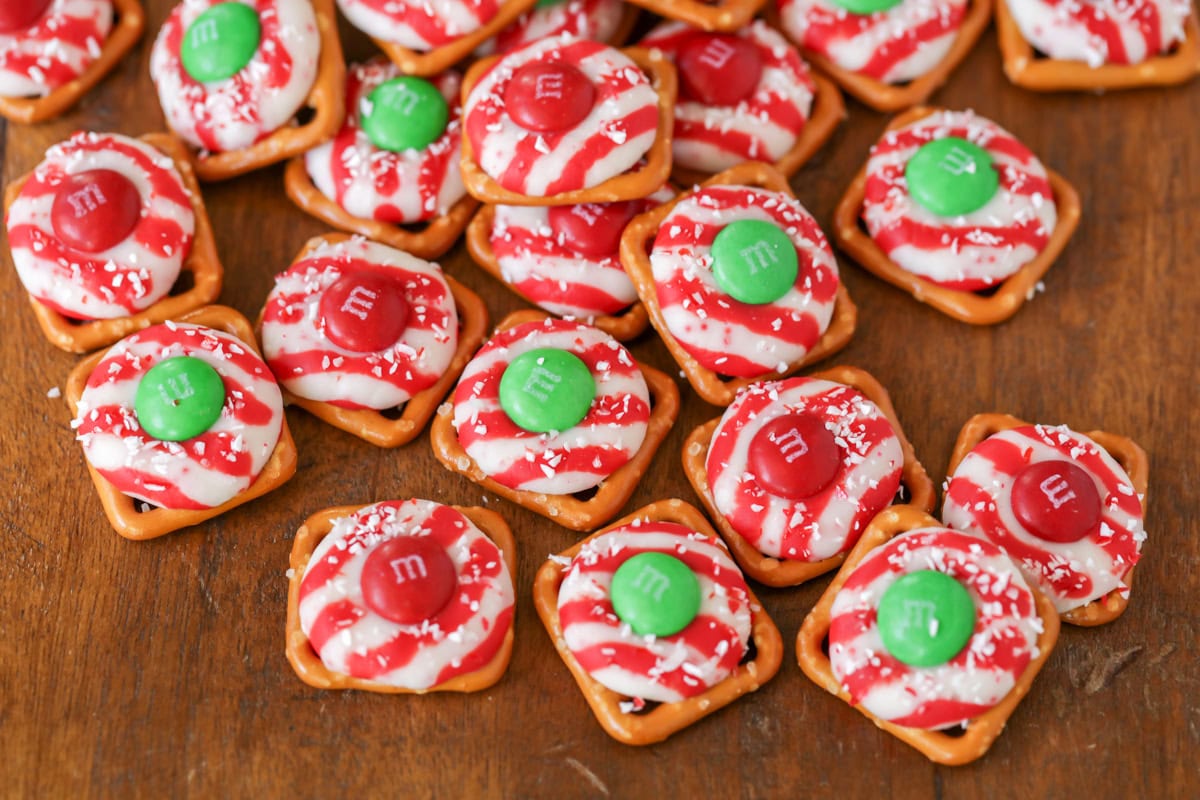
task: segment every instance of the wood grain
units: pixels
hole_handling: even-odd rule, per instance
[[[702,797],[715,794],[757,797],[1183,797],[1200,793],[1196,767],[1200,751],[1200,534],[1197,518],[1200,279],[1200,81],[1178,89],[1063,95],[1030,94],[1007,84],[991,32],[932,101],[947,107],[972,107],[1007,127],[1080,189],[1084,204],[1082,225],[1038,296],[1007,323],[982,330],[954,322],[841,260],[842,275],[861,311],[855,339],[831,362],[861,366],[884,383],[919,457],[940,486],[958,429],[975,412],[997,410],[1030,419],[1127,434],[1149,451],[1152,471],[1147,545],[1129,610],[1115,624],[1096,629],[1064,628],[1058,647],[987,757],[965,768],[937,768],[804,678],[789,644],[829,578],[795,589],[758,591],[789,645],[780,675],[767,686],[662,744],[636,750],[603,734],[535,616],[529,588],[544,556],[568,548],[579,536],[493,496],[438,465],[425,435],[399,450],[380,450],[294,409],[288,413],[299,451],[299,472],[285,488],[195,529],[141,544],[123,540],[108,527],[86,472],[64,400],[46,394],[63,383],[76,359],[43,341],[9,259],[0,246],[0,357],[7,373],[0,383],[0,482],[0,794],[17,797],[122,796]],[[478,695],[405,697],[311,690],[293,674],[284,655],[286,572],[292,536],[306,516],[322,507],[414,496],[500,509],[518,542],[516,645],[508,675]],[[227,276],[221,300],[254,318],[273,280],[305,240],[327,230],[287,202],[280,166],[204,189]],[[82,126],[137,135],[163,127],[148,75],[149,45],[171,2],[150,1],[146,40],[67,117],[40,126],[3,128],[3,179],[34,167],[45,148]],[[791,184],[828,231],[834,205],[888,119],[851,101],[849,119]],[[717,413],[681,383],[681,416],[626,509],[671,496],[698,502],[677,466],[685,434]],[[523,304],[472,263],[461,243],[442,260],[447,270],[483,296],[495,320]],[[662,344],[649,332],[631,347],[638,358],[678,375]],[[365,57],[371,43],[343,28],[350,56]]]

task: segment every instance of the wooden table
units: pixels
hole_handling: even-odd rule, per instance
[[[1147,543],[1128,612],[1099,630],[1065,627],[1055,652],[991,752],[971,767],[938,768],[811,683],[795,665],[794,634],[828,581],[759,593],[785,637],[784,666],[771,684],[662,744],[638,750],[615,743],[597,725],[533,611],[529,588],[543,558],[576,542],[577,535],[483,492],[435,462],[426,435],[398,450],[376,449],[295,409],[287,414],[299,447],[300,471],[283,489],[202,526],[146,543],[123,541],[106,523],[72,434],[66,402],[53,396],[77,359],[44,342],[3,247],[0,407],[6,433],[0,440],[0,546],[0,794],[15,796],[509,797],[808,796],[1183,797],[1200,793],[1199,542],[1195,504],[1200,283],[1200,81],[1176,90],[1041,96],[1015,89],[1004,79],[991,32],[935,100],[949,107],[972,107],[1013,131],[1048,165],[1075,181],[1084,199],[1084,221],[1040,293],[1007,324],[980,330],[951,321],[842,261],[842,275],[861,311],[852,345],[831,362],[865,367],[887,386],[919,457],[940,485],[958,428],[977,411],[1001,410],[1032,420],[1125,433],[1146,447],[1152,464]],[[313,690],[296,679],[283,654],[288,558],[293,534],[306,515],[326,506],[414,496],[498,508],[512,524],[520,547],[515,655],[503,681],[476,695],[395,696]],[[279,167],[204,189],[227,276],[222,301],[254,316],[278,273],[307,238],[326,229],[287,202]],[[31,169],[46,148],[80,127],[140,134],[164,126],[148,75],[150,43],[172,2],[151,0],[147,38],[70,116],[41,126],[2,128],[4,181]],[[835,202],[887,119],[851,102],[850,118],[792,185],[827,230]],[[697,502],[678,465],[683,438],[696,425],[719,414],[683,386],[683,412],[628,509],[671,495]],[[522,303],[474,266],[460,245],[441,263],[485,298],[495,321]],[[636,356],[678,373],[652,332],[632,345]],[[346,31],[350,56],[367,56],[370,44]]]

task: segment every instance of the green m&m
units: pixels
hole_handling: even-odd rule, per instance
[[[225,391],[221,377],[213,367],[201,359],[189,356],[179,356],[166,359],[148,370],[139,383],[136,391],[134,407],[138,422],[146,433],[160,441],[185,441],[206,432],[219,418],[225,401]]]
[[[247,65],[259,47],[261,36],[261,26],[258,14],[253,8],[238,2],[225,2],[213,6],[198,16],[188,28],[181,43],[180,56],[185,71],[196,81],[206,83],[224,80],[236,74]]]
[[[939,216],[952,217],[967,214],[982,208],[992,199],[999,187],[999,177],[989,153],[978,145],[958,137],[948,137],[926,143],[912,156],[905,168],[905,176],[910,196],[920,205]]]
[[[720,289],[739,302],[758,305],[772,303],[787,293],[795,285],[799,267],[795,246],[786,233],[773,223],[760,220],[739,220],[726,225],[716,236],[712,244],[713,276]]]
[[[628,625],[638,635],[670,636],[686,628],[698,614],[701,602],[699,581],[689,567],[676,557],[664,553],[646,552],[631,556],[614,573],[610,590],[610,595],[614,610],[620,620]]]
[[[929,667],[946,663],[959,654],[972,637],[976,620],[976,609],[973,599],[963,584],[949,575],[933,570],[922,570],[902,576],[886,590],[880,601],[877,613],[878,627],[886,650],[898,660],[910,666]]]
[[[512,361],[502,374],[499,387],[499,401],[502,409],[515,424],[527,431],[539,433],[567,430],[579,423],[587,414],[595,398],[596,390],[595,381],[588,366],[577,356],[565,350],[553,348],[542,348],[525,352]]]
[[[539,0],[535,5],[535,8],[545,8],[563,4],[568,0]]]
[[[866,15],[886,11],[899,4],[903,0],[831,0],[835,5],[857,15]]]
[[[433,84],[421,78],[410,76],[401,76],[381,83],[364,99],[361,109],[361,125],[368,138],[376,147],[393,152],[409,150],[423,150],[439,138],[445,130],[449,116],[448,106],[443,96]]]

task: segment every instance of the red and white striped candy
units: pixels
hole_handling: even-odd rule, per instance
[[[644,72],[624,54],[604,44],[562,36],[542,39],[506,55],[483,76],[466,99],[465,130],[481,169],[506,189],[530,196],[545,196],[592,187],[629,170],[645,155],[656,138],[658,121],[657,95]],[[504,93],[515,71],[527,63],[562,63],[578,68],[592,82],[597,97],[588,115],[570,130],[539,133],[522,128],[506,111]]]
[[[1016,567],[998,547],[976,537],[943,528],[924,528],[904,533],[871,552],[850,575],[833,602],[829,635],[829,655],[832,671],[855,705],[860,704],[879,719],[912,728],[939,729],[963,723],[991,708],[1010,692],[1029,663],[1038,654],[1037,639],[1043,628],[1033,595]],[[876,614],[883,595],[901,576],[928,569],[949,575],[963,584],[974,601],[977,616],[973,635],[961,652],[945,664],[932,667],[910,667],[888,653],[878,628]]]
[[[1082,61],[1094,67],[1106,64],[1135,64],[1168,52],[1185,38],[1185,25],[1193,4],[1186,0],[1042,0],[1007,0],[1007,7],[1027,41],[1038,50],[1053,59]]]
[[[897,266],[940,285],[970,291],[991,287],[1016,272],[1044,249],[1058,220],[1054,195],[1044,165],[1018,140],[991,120],[966,112],[943,111],[935,113],[898,130],[888,132],[873,146],[868,163],[862,217],[872,238]],[[987,204],[974,212],[956,217],[940,217],[922,206],[908,194],[904,171],[909,160],[924,143],[950,136],[963,138],[988,151],[999,174],[999,189]]]
[[[496,205],[490,245],[506,281],[524,296],[550,313],[589,320],[597,316],[619,314],[637,299],[637,294],[619,259],[618,251],[600,257],[579,253],[563,235],[556,235],[549,221],[551,213],[549,207]],[[656,205],[669,201],[675,194],[665,187],[642,201],[627,201],[639,214]],[[580,214],[589,214],[602,204],[585,204],[575,207]]]
[[[598,682],[621,695],[648,701],[675,702],[698,695],[732,675],[746,652],[751,632],[752,613],[746,581],[720,541],[673,522],[639,521],[608,532],[585,544],[571,562],[559,591],[557,608],[564,641],[578,663]],[[701,602],[697,616],[681,631],[668,637],[639,636],[617,617],[609,596],[613,573],[628,559],[644,551],[671,554],[691,568],[699,582]]]
[[[168,125],[187,142],[212,153],[244,149],[287,124],[304,102],[315,80],[321,44],[313,8],[307,0],[260,0],[243,2],[258,9],[261,31],[260,45],[251,59],[238,73],[225,80],[200,84],[184,70],[179,52],[183,38],[194,19],[222,0],[183,0],[170,14],[156,38],[151,55],[151,72]]]
[[[567,0],[542,7],[537,6],[518,17],[516,21],[507,27],[477,50],[479,55],[487,55],[495,52],[506,53],[546,37],[564,35],[606,43],[616,34],[624,15],[624,3],[620,0]]]
[[[864,15],[854,14],[831,0],[777,0],[782,29],[802,48],[825,57],[841,68],[890,84],[902,83],[923,76],[944,59],[956,37],[966,12],[967,0],[903,0],[888,10]]]
[[[411,50],[425,52],[449,43],[474,32],[490,21],[500,9],[501,0],[337,0],[338,6],[348,21],[374,39],[398,44]]]
[[[284,419],[281,393],[265,363],[246,344],[230,334],[197,325],[167,322],[131,335],[114,346],[93,370],[80,400],[74,426],[88,462],[122,493],[167,509],[201,509],[219,506],[250,487],[275,449]],[[157,363],[178,356],[191,356],[206,362],[220,374],[227,394],[219,418],[204,434],[182,442],[165,442],[150,437],[141,427],[135,413],[135,396],[142,377]]]
[[[454,299],[439,266],[392,248],[357,237],[339,243],[322,245],[278,275],[264,311],[261,336],[266,360],[281,385],[298,396],[347,408],[387,409],[400,405],[438,380],[448,367],[458,343],[458,317]],[[384,275],[401,283],[410,312],[401,337],[385,350],[369,353],[355,352],[339,346],[326,336],[320,308],[323,295],[342,275],[360,272]]]
[[[52,0],[41,17],[26,29],[0,33],[0,97],[40,97],[78,77],[97,59],[112,27],[114,14],[111,0]]]
[[[668,330],[688,353],[706,368],[720,374],[742,377],[757,377],[773,371],[785,372],[790,364],[801,360],[821,338],[831,319],[839,281],[837,265],[829,245],[816,220],[793,197],[753,187],[717,185],[704,188],[679,203],[660,226],[650,257],[657,296]],[[731,222],[750,219],[774,223],[790,237],[797,249],[799,268],[795,285],[782,297],[771,304],[755,305],[738,302],[721,290],[713,276],[711,248],[716,235]]]
[[[496,654],[512,626],[514,591],[511,577],[500,549],[457,509],[424,499],[376,503],[335,521],[329,534],[316,547],[305,570],[299,593],[300,626],[323,663],[332,672],[414,690],[428,689],[484,667]],[[416,624],[403,624],[386,619],[370,609],[364,599],[361,578],[369,554],[382,543],[401,537],[428,537],[442,547],[454,565],[458,583],[451,601],[431,618]]]
[[[489,477],[512,489],[558,495],[570,494],[594,487],[631,459],[645,439],[650,412],[649,392],[639,367],[622,344],[600,330],[576,322],[548,319],[522,324],[496,334],[466,367],[454,394],[453,423],[465,451]],[[506,367],[523,352],[542,348],[555,348],[572,352],[588,367],[595,382],[596,396],[585,418],[570,430],[538,434],[517,427],[499,404],[499,383]]]
[[[429,79],[446,100],[450,112],[447,126],[441,136],[424,149],[393,152],[376,148],[361,127],[361,117],[370,94],[378,85],[402,74],[398,67],[382,58],[351,66],[348,71],[346,93],[347,121],[334,139],[308,151],[305,157],[307,171],[317,188],[353,216],[398,224],[423,222],[444,214],[465,194],[459,164],[461,149],[461,108],[458,100],[461,77],[453,71]]]
[[[1123,579],[1138,560],[1145,537],[1142,503],[1127,474],[1107,452],[1088,437],[1067,428],[1038,425],[1000,431],[981,442],[962,460],[948,484],[942,515],[946,525],[982,536],[1005,549],[1021,567],[1025,574],[1049,595],[1060,613],[1086,604],[1116,590],[1129,591]],[[1067,461],[1084,470],[1096,484],[1102,507],[1101,521],[1096,531],[1075,542],[1050,542],[1034,535],[1021,524],[1012,508],[1012,487],[1017,474],[1027,465],[1048,461]]]
[[[5,218],[13,261],[24,287],[36,300],[66,316],[83,319],[108,319],[128,316],[144,309],[168,295],[191,248],[195,224],[190,198],[171,159],[147,144],[122,135],[81,132],[49,149],[44,159],[23,186]],[[66,244],[55,231],[51,215],[59,187],[70,175],[95,170],[110,170],[125,176],[136,188],[141,197],[142,213],[129,236],[99,253],[85,253]]]
[[[815,91],[815,84],[799,54],[782,36],[759,19],[734,34],[754,44],[762,60],[762,75],[752,95],[732,106],[711,106],[699,101],[681,98],[676,104],[673,143],[673,162],[683,167],[704,172],[718,172],[747,160],[776,161],[793,147],[808,119]],[[640,46],[658,49],[675,62],[679,49],[698,32],[684,23],[673,22],[658,26],[640,42]]]
[[[887,418],[873,402],[850,386],[824,380],[798,377],[780,381],[753,385],[737,397],[724,414],[714,434],[706,460],[709,487],[717,508],[741,536],[767,556],[799,561],[819,561],[852,548],[867,523],[893,500],[900,484],[904,456],[900,442]],[[756,434],[774,420],[792,414],[815,415],[836,438],[842,462],[833,481],[815,495],[799,501],[774,495],[749,469],[750,446]]]

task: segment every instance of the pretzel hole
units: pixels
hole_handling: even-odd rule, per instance
[[[295,120],[297,127],[302,127],[306,126],[313,121],[317,113],[316,109],[309,105],[303,105],[297,112],[295,116]]]
[[[177,279],[169,291],[169,296],[179,296],[184,294],[193,289],[195,285],[194,275],[191,270],[181,270]]]
[[[892,505],[898,505],[907,504],[912,497],[912,493],[907,484],[902,481],[899,486],[897,491],[892,501]]]
[[[739,666],[752,662],[756,659],[758,654],[757,647],[754,637],[752,635],[748,640],[745,652],[739,662]]]
[[[572,494],[572,497],[581,502],[586,502],[594,498],[597,494],[601,486],[597,485],[579,491]]]
[[[147,501],[134,498],[131,498],[133,507],[136,513],[140,514],[149,513],[160,509],[161,508]]]
[[[379,415],[386,419],[393,421],[401,419],[405,411],[406,404],[403,404],[378,411]]]

